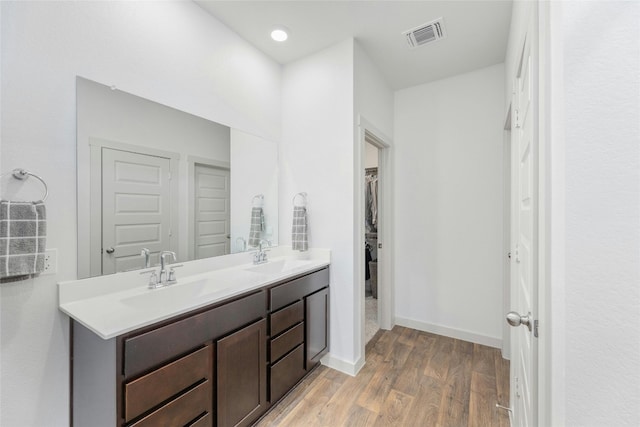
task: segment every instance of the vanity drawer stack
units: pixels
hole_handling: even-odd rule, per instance
[[[303,301],[298,301],[288,306],[270,314],[270,379],[270,398],[272,402],[276,401],[300,379],[306,372],[304,364],[304,306]]]
[[[211,425],[212,402],[211,395],[211,381],[212,345],[210,344],[175,361],[153,371],[124,385],[124,400],[125,422],[129,423],[153,409],[149,414],[132,423],[132,426],[141,427],[163,425],[192,425],[196,423],[200,425]]]
[[[270,402],[274,403],[278,400],[298,382],[315,364],[307,363],[308,356],[309,338],[308,306],[307,299],[310,295],[323,290],[328,291],[329,279],[329,269],[323,269],[270,289],[269,298],[269,331],[270,335],[269,346]],[[324,325],[328,319],[322,319]]]

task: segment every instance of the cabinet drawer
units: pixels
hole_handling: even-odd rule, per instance
[[[213,423],[213,418],[209,412],[201,417],[190,424],[189,423],[188,427],[212,427]]]
[[[208,373],[210,369],[212,348],[208,346],[177,360],[125,385],[124,397],[125,401],[125,421],[129,421],[182,391],[201,380],[209,377]]]
[[[299,278],[279,286],[274,287],[270,291],[270,310],[274,311],[323,288],[329,285],[329,269],[327,268],[321,270]]]
[[[283,331],[289,328],[304,319],[304,306],[303,301],[299,301],[283,309],[271,314],[270,318],[271,322],[270,331],[270,336],[274,337]]]
[[[274,339],[271,340],[270,353],[270,360],[272,363],[276,361],[292,349],[304,341],[304,321],[293,328]]]
[[[131,425],[131,427],[146,427],[169,426],[184,426],[195,420],[208,411],[211,400],[211,396],[209,392],[211,385],[211,381],[206,381],[178,398],[172,401],[145,417]]]
[[[266,316],[266,299],[264,290],[225,304],[147,332],[124,339],[124,353],[123,374],[127,379],[145,372],[202,345],[202,343],[219,337],[261,318]]]
[[[270,400],[273,404],[288,391],[305,375],[304,362],[304,345],[301,344],[293,351],[283,358],[277,363],[270,368],[271,379],[270,386]]]

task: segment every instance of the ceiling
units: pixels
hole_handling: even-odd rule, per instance
[[[509,30],[512,4],[510,0],[487,1],[477,0],[419,1],[361,1],[307,1],[241,1],[195,0],[199,5],[278,63],[285,64],[299,59],[351,37],[356,39],[377,66],[391,87],[396,90],[440,79],[496,64],[504,61]],[[413,49],[409,49],[402,32],[433,20],[443,16],[447,38]],[[290,30],[289,40],[281,43],[273,41],[269,36],[273,26],[283,25]]]

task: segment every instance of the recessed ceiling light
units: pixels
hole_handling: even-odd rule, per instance
[[[276,41],[281,42],[286,41],[288,37],[288,31],[285,27],[279,26],[273,29],[271,33],[271,38]]]

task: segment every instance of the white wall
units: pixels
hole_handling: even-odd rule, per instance
[[[347,40],[300,60],[286,65],[283,70],[282,107],[283,122],[280,149],[280,180],[279,184],[280,200],[279,214],[280,224],[280,243],[287,244],[291,243],[292,199],[297,192],[308,192],[309,246],[331,248],[331,303],[330,351],[332,357],[349,365],[357,359],[354,341],[354,300],[355,296],[353,250],[353,199],[354,195],[353,186],[354,103],[353,98],[353,40]]]
[[[231,197],[231,253],[240,251],[236,246],[236,239],[241,236],[248,245],[251,220],[251,211],[253,206],[262,206],[265,222],[265,230],[260,237],[272,242],[274,245],[278,244],[279,233],[278,214],[278,150],[277,144],[251,134],[231,128],[231,194],[244,195],[240,197]],[[254,202],[254,196],[260,194],[265,196],[261,203],[257,198]]]
[[[502,307],[503,161],[504,73],[503,64],[395,92],[395,189],[395,254],[396,322],[401,324],[499,347],[502,334]]]
[[[378,167],[378,148],[369,143],[365,143],[365,168],[369,168]]]
[[[566,231],[565,298],[565,323],[552,326],[565,329],[566,359],[553,361],[562,364],[566,385],[565,426],[639,425],[640,419],[640,255],[640,2],[564,2],[562,6],[562,24],[565,39],[557,44],[564,54],[564,142]]]
[[[394,125],[393,108],[394,94],[390,86],[374,63],[357,41],[354,46],[354,108],[357,115],[363,117],[369,122],[375,126],[377,130],[383,134],[382,136],[390,137],[393,135]]]
[[[21,166],[43,176],[49,185],[48,214],[48,248],[58,248],[58,274],[21,282],[0,285],[0,386],[3,390],[0,403],[0,426],[65,426],[69,424],[69,342],[67,318],[58,311],[56,281],[76,278],[76,236],[75,79],[77,75],[118,87],[123,90],[221,123],[275,140],[279,140],[281,131],[280,90],[281,68],[191,2],[1,2],[2,38],[1,100],[2,172]]]

